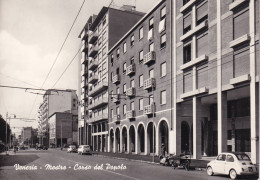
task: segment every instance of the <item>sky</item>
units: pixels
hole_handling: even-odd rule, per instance
[[[55,59],[84,0],[0,0],[0,85],[5,86],[11,86],[31,88],[40,88],[42,85]],[[110,4],[112,0],[85,0],[83,7],[55,64],[51,72],[43,86],[44,89],[56,88],[57,89],[78,89],[78,62],[79,58],[76,58],[55,86],[53,86],[77,52],[80,47],[81,40],[78,37],[89,16],[93,14],[98,14],[102,7]],[[7,111],[8,112],[13,133],[19,134],[22,127],[32,127],[37,128],[38,124],[38,111],[40,104],[43,100],[42,95],[36,95],[37,91],[27,91],[19,89],[13,89],[0,87],[0,113],[5,120]],[[137,11],[148,12],[156,4],[161,0],[114,0],[112,5],[121,6],[124,4],[135,5]],[[17,119],[12,119],[14,113],[17,118],[21,118],[36,119],[32,122],[27,122]]]

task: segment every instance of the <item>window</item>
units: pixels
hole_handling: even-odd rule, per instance
[[[106,23],[106,17],[104,17],[103,20],[103,27]]]
[[[161,20],[165,18],[166,16],[166,6],[164,6],[161,10],[160,14],[161,16],[160,15],[161,19]]]
[[[203,3],[197,7],[197,13],[196,11],[197,17],[197,25],[198,25],[208,19],[208,2],[206,1],[207,2]]]
[[[130,104],[130,110],[134,110],[134,102],[133,100]]]
[[[233,31],[234,37],[232,38],[236,39],[244,35],[249,33],[249,12],[248,8],[245,9],[236,14],[234,14],[234,19],[233,24],[234,22]]]
[[[102,36],[102,40],[105,41],[107,37],[106,31],[105,31]]]
[[[160,66],[160,71],[161,69],[160,73],[161,78],[162,77],[166,76],[166,62],[162,63]]]
[[[143,63],[143,50],[139,52],[139,63]]]
[[[105,55],[106,55],[107,52],[107,48],[105,46],[102,50],[102,54]]]
[[[118,107],[117,106],[116,111],[117,115],[120,115],[120,108]]]
[[[187,44],[189,45],[184,46],[183,54],[184,64],[191,61],[191,44]]]
[[[118,47],[117,52],[117,58],[119,58],[120,54],[120,49]]]
[[[127,93],[126,92],[126,84],[124,84],[123,87],[123,94]]]
[[[161,36],[161,39],[160,48],[165,48],[166,46],[166,34],[165,34]]]
[[[134,85],[134,80],[133,78],[130,82],[130,87],[132,87],[133,89]]]
[[[217,158],[217,160],[221,161],[225,161],[226,159],[226,155],[222,154],[220,154]]]
[[[100,33],[102,28],[102,24],[99,24],[98,27],[98,32]]]
[[[140,75],[139,78],[139,87],[143,87],[143,75]]]
[[[123,45],[123,53],[127,52],[126,51],[126,41]]]
[[[142,26],[139,30],[139,39],[142,39],[143,37],[143,28]]]
[[[149,46],[149,52],[155,51],[154,50],[154,43],[151,43]]]
[[[226,161],[229,162],[234,162],[234,160],[233,156],[229,155],[227,155]]]
[[[126,113],[126,104],[124,104],[123,107],[123,115],[127,114]]]
[[[183,0],[183,5],[184,5],[190,1],[191,0]]]
[[[111,110],[111,117],[113,118],[114,115],[113,110],[112,108]]]
[[[149,105],[152,105],[153,101],[153,95],[149,95]]]
[[[150,69],[149,72],[149,78],[153,78],[154,76],[154,69]]]
[[[116,94],[120,94],[120,88],[118,86],[116,93]]]
[[[116,70],[116,74],[119,74],[119,66]]]
[[[139,99],[139,110],[142,111],[143,109],[143,99]]]
[[[98,40],[98,46],[101,46],[102,44],[102,39],[100,37]]]
[[[133,45],[134,47],[134,35],[132,35],[130,41],[131,48]]]
[[[166,90],[162,91],[161,90],[160,97],[160,104],[162,105],[166,104]]]
[[[111,82],[113,80],[113,76],[114,76],[113,72],[111,72]]]
[[[197,50],[197,57],[201,57],[199,56],[206,54],[207,56],[208,52],[208,45],[209,47],[208,40],[208,33],[206,33],[208,32],[204,33],[198,36],[197,37],[196,43],[197,45],[196,52]]]
[[[101,61],[102,57],[102,53],[100,51],[98,54],[98,61]]]
[[[134,58],[133,56],[130,60],[130,64],[134,64]]]
[[[111,66],[113,66],[114,59],[114,55],[112,53],[111,55]]]
[[[189,31],[191,30],[191,24],[192,22],[191,13],[187,14],[183,19],[183,34],[185,34]]]
[[[102,65],[102,68],[103,74],[106,72],[107,68],[107,63],[105,61]]]
[[[149,21],[149,30],[153,28],[154,24],[154,21],[153,16]]]
[[[123,74],[127,73],[126,72],[126,69],[127,67],[125,62],[123,65]]]

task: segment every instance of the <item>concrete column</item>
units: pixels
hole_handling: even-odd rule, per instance
[[[139,154],[140,152],[140,144],[139,146],[140,142],[138,132],[138,126],[135,132],[135,154]]]
[[[250,75],[251,79],[250,86],[250,111],[251,117],[250,115],[251,141],[251,159],[253,163],[258,163],[259,161],[259,139],[258,141],[259,135],[259,106],[259,88],[256,84],[256,53],[260,53],[259,52],[255,52],[256,48],[255,47],[255,2],[254,0],[250,0],[249,7],[249,33],[251,38],[250,45]]]
[[[144,132],[145,138],[144,147],[145,145],[144,150],[144,154],[147,155],[148,155],[148,145],[147,140],[148,142],[147,128],[144,127]]]
[[[127,153],[129,154],[131,152],[130,149],[130,138],[129,133],[130,135],[129,130],[128,128],[127,133]]]
[[[159,127],[159,123],[155,129],[155,155],[159,155],[159,146],[160,140]]]
[[[119,135],[120,133],[120,147],[119,152],[121,152],[122,154],[123,150],[123,140],[122,136],[123,138],[122,134],[122,130],[121,128]]]
[[[108,131],[107,139],[106,143],[107,141],[107,152],[111,152],[111,151],[110,147],[111,149],[110,145],[111,141],[110,137],[111,139],[110,132]]]
[[[174,144],[173,148],[174,146],[174,151],[169,153],[172,153],[177,155],[181,153],[181,123],[182,117],[181,119],[182,112],[182,108],[180,103],[176,104],[176,116],[174,129],[173,134],[174,132],[174,138],[173,140]],[[171,137],[169,140],[171,141]]]
[[[221,92],[220,95],[218,93],[218,106],[217,111],[218,109],[218,153],[225,152],[227,151],[227,93],[225,92]]]
[[[116,131],[114,131],[114,135],[113,148],[113,152],[116,153],[117,152],[116,147],[117,146],[116,143]]]
[[[196,159],[200,159],[201,157],[201,118],[201,99],[199,98],[193,97],[193,158]]]

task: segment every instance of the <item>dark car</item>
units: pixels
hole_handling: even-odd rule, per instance
[[[38,150],[42,149],[43,150],[48,150],[47,146],[41,145],[43,144],[40,144],[36,145],[35,149]]]

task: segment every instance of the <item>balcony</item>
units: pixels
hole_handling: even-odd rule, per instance
[[[126,95],[130,97],[135,96],[136,92],[135,94],[135,88],[133,87],[129,88],[126,90]]]
[[[193,60],[191,60],[191,61],[180,66],[180,69],[183,70],[191,67],[195,65],[205,61],[208,60],[208,56],[206,56],[205,54]]]
[[[93,70],[92,71],[96,68],[98,67],[98,60],[96,60],[92,59],[89,64],[89,68],[88,66],[89,70]]]
[[[107,89],[108,87],[108,82],[100,82],[96,87],[92,87],[89,91],[89,96],[93,97],[94,96]]]
[[[95,30],[95,32],[92,32],[89,36],[89,43],[92,44],[98,39],[98,34]]]
[[[86,40],[88,38],[88,34],[86,30],[85,29],[82,35],[82,40]]]
[[[232,11],[233,11],[237,8],[241,6],[245,3],[248,3],[250,1],[246,0],[235,0],[234,2],[229,5],[229,10]]]
[[[92,99],[92,104],[89,105],[88,108],[90,110],[96,109],[103,106],[108,104],[108,98],[103,98],[99,100],[95,102],[94,103]]]
[[[112,100],[115,104],[116,103],[120,102],[120,94],[116,94],[118,95],[114,95],[112,96]]]
[[[115,84],[120,82],[120,76],[121,75],[117,74],[113,76],[112,79],[112,83]]]
[[[88,80],[89,83],[93,84],[98,81],[98,75],[96,75],[92,73],[91,73]]]
[[[118,114],[114,115],[113,116],[113,121],[117,122],[120,121],[120,115],[116,115]]]
[[[84,44],[83,44],[81,48],[82,53],[83,52],[87,52],[88,46]]]
[[[155,107],[154,104],[149,105],[145,106],[144,107],[144,114],[147,115],[153,114],[154,112]]]
[[[94,122],[108,119],[108,114],[106,113],[99,115],[98,116],[89,118],[88,122],[90,123]]]
[[[144,58],[143,64],[145,64],[143,65],[148,64],[156,60],[156,53],[154,51],[150,51],[152,52],[148,52],[144,57]]]
[[[126,75],[130,75],[135,73],[136,67],[135,69],[135,64],[133,64],[129,65],[126,69]]]
[[[85,76],[87,74],[87,70],[86,72],[84,68],[82,71],[81,69],[81,76]]]
[[[196,1],[197,0],[190,0],[190,1],[185,4],[185,5],[180,8],[180,13],[184,13],[182,12],[186,11],[191,8]]]
[[[87,63],[87,59],[83,56],[81,59],[81,64],[86,64]]]
[[[94,58],[95,56],[98,52],[98,47],[96,46],[90,46],[89,51],[89,57],[90,57]]]
[[[145,90],[152,88],[155,88],[156,83],[155,78],[150,78],[144,81],[144,87],[143,85],[144,89]]]
[[[126,118],[129,119],[134,119],[135,117],[135,110],[129,110],[131,111],[127,111],[126,114]]]

